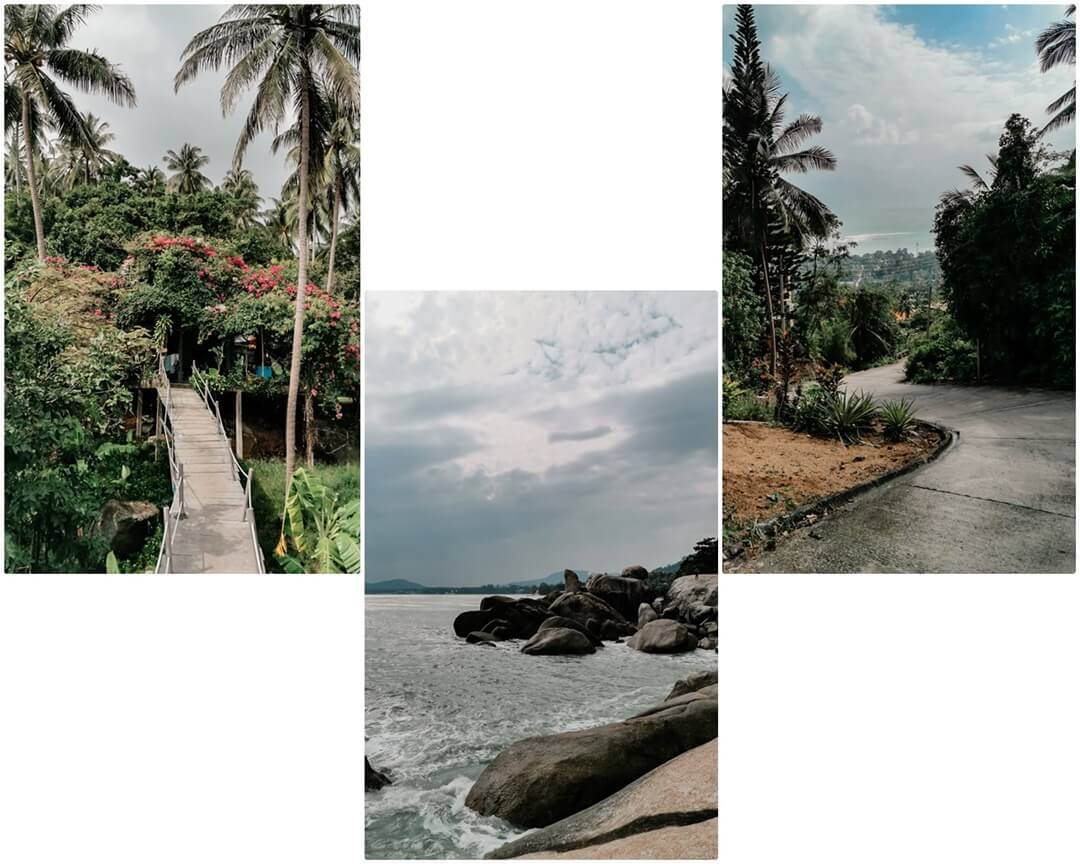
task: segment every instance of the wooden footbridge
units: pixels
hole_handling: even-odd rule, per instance
[[[171,505],[165,508],[163,536],[156,569],[160,573],[265,573],[262,553],[258,543],[251,500],[251,475],[240,466],[233,452],[221,421],[219,406],[207,387],[206,379],[193,369],[191,387],[171,384],[160,359],[157,380],[157,433],[166,443],[174,493]]]

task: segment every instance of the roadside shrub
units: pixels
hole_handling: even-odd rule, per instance
[[[744,391],[730,401],[725,398],[723,406],[723,420],[741,420],[768,421],[773,419],[773,408],[770,399],[759,397],[747,391]]]
[[[872,397],[860,391],[854,394],[841,393],[825,402],[821,417],[821,427],[825,434],[835,436],[845,443],[854,443],[861,442],[861,435],[871,429],[874,421],[877,417],[877,410]]]
[[[970,340],[966,339],[951,316],[943,316],[932,324],[928,334],[913,339],[905,367],[906,379],[915,383],[930,383],[938,381],[951,381],[963,383],[974,381],[976,374],[976,345]]]
[[[788,426],[795,431],[807,432],[813,434],[824,434],[824,413],[831,398],[830,394],[817,384],[811,383],[798,393],[798,397],[793,403]]]
[[[844,367],[851,366],[857,358],[852,344],[849,325],[843,319],[837,318],[828,322],[822,327],[819,345],[821,359],[831,365]]]
[[[882,402],[879,408],[879,413],[885,435],[892,441],[898,442],[907,439],[914,429],[915,421],[913,402],[906,399],[898,402],[887,400]]]

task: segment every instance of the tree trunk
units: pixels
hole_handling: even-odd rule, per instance
[[[15,163],[14,167],[15,173],[15,186],[17,194],[21,193],[21,178],[22,174],[20,133],[21,125],[16,123],[13,129],[13,145],[15,157]]]
[[[305,392],[305,408],[304,415],[305,437],[305,464],[310,469],[314,469],[314,449],[316,433],[315,427],[314,398],[311,394],[310,388]]]
[[[286,456],[285,493],[287,498],[296,460],[296,419],[300,382],[304,313],[305,290],[307,281],[308,253],[307,219],[309,190],[310,120],[310,71],[305,64],[301,72],[301,118],[300,167],[298,201],[298,222],[297,226],[299,249],[292,350],[290,368],[285,437]]]
[[[331,237],[329,252],[329,258],[326,289],[328,292],[332,290],[333,282],[335,256],[338,231],[338,227],[340,203],[340,178],[335,178],[334,200],[333,205]]]
[[[30,124],[30,101],[29,96],[25,91],[22,95],[22,123],[26,147],[27,178],[30,189],[35,228],[37,251],[39,260],[44,261],[46,256],[43,223],[41,209],[36,180],[36,173],[33,162],[33,136],[27,134]]]
[[[762,270],[764,278],[769,329],[770,345],[770,373],[775,375],[777,364],[777,350],[775,326],[772,297],[769,283],[766,250],[765,246],[763,243],[761,248]]]

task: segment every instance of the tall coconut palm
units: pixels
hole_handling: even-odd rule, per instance
[[[198,147],[184,142],[179,152],[169,149],[163,159],[169,171],[173,172],[168,181],[169,188],[183,194],[193,194],[208,188],[211,184],[210,179],[200,171],[211,161]]]
[[[60,152],[61,164],[61,181],[66,189],[71,189],[80,182],[88,184],[100,178],[102,172],[119,158],[119,154],[105,147],[115,139],[115,134],[110,132],[108,123],[88,112],[82,116],[87,132],[86,140],[74,142],[61,142]]]
[[[359,110],[359,74],[356,67],[360,59],[360,11],[357,5],[233,5],[218,23],[197,34],[183,51],[183,63],[174,80],[176,89],[205,69],[219,69],[223,64],[232,66],[221,91],[222,114],[227,114],[246,90],[257,82],[256,95],[235,148],[234,163],[238,165],[253,138],[270,127],[276,132],[292,108],[298,113],[301,132],[299,196],[298,274],[286,420],[286,489],[289,485],[295,466],[295,428],[300,379],[304,305],[308,265],[307,218],[309,191],[311,108],[314,93],[321,88],[335,99]]]
[[[226,174],[222,183],[222,189],[229,194],[232,199],[231,209],[234,225],[240,229],[247,229],[253,225],[262,200],[258,193],[258,187],[250,170],[241,168],[232,168]]]
[[[145,168],[140,170],[136,179],[136,183],[140,189],[147,191],[155,191],[165,186],[167,181],[164,173],[159,166],[150,165]]]
[[[1042,32],[1036,40],[1036,50],[1039,56],[1041,71],[1045,73],[1056,66],[1065,63],[1075,66],[1075,21],[1061,20],[1053,24]],[[1047,107],[1046,112],[1055,116],[1040,130],[1040,135],[1064,126],[1073,121],[1075,113],[1075,81],[1074,86]],[[1064,15],[1071,18],[1075,12],[1075,5],[1069,5]]]
[[[336,248],[341,218],[359,198],[360,158],[359,131],[359,119],[340,103],[332,99],[318,102],[313,109],[313,115],[319,119],[314,125],[317,131],[312,144],[314,170],[312,179],[316,197],[321,194],[328,197],[330,234],[326,288],[332,291]],[[299,163],[299,129],[295,125],[275,138],[272,146],[275,153],[282,146],[289,146],[289,160]],[[298,184],[298,169],[286,181],[285,188],[294,189]]]
[[[17,193],[21,192],[23,171],[22,162],[22,141],[20,124],[16,123],[7,133],[6,138],[5,164],[4,165],[5,189],[13,190]]]
[[[65,141],[92,144],[91,134],[68,94],[60,89],[58,81],[74,86],[85,92],[101,93],[116,103],[133,107],[136,101],[133,84],[117,67],[95,51],[85,51],[67,47],[75,30],[97,7],[86,5],[72,5],[62,9],[54,5],[6,5],[4,11],[5,101],[8,105],[19,104],[25,140],[32,145],[37,139],[40,123],[47,122]],[[38,258],[44,259],[46,252],[41,206],[33,157],[33,145],[25,148],[26,171],[33,209]]]
[[[277,198],[270,198],[271,207],[262,213],[263,223],[273,239],[290,252],[294,252],[294,237],[293,228],[290,222],[287,203]]]
[[[731,78],[723,90],[725,175],[725,233],[759,260],[769,322],[770,369],[776,371],[777,350],[772,291],[769,276],[770,247],[778,235],[797,248],[813,237],[825,237],[837,227],[839,221],[822,201],[780,176],[785,173],[835,169],[837,159],[826,149],[816,146],[799,149],[813,135],[822,131],[821,119],[806,113],[784,126],[786,94],[779,94],[779,77],[762,61],[752,6],[739,5],[736,15],[737,29],[733,37],[736,46]]]

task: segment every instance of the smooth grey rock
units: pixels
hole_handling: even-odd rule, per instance
[[[511,745],[486,767],[467,795],[466,805],[482,815],[496,815],[522,828],[543,827],[597,803],[668,760],[717,737],[717,699],[699,691],[653,708],[627,720],[573,732],[528,738]]]
[[[666,619],[659,619],[644,625],[628,642],[631,648],[648,653],[677,653],[697,648],[697,638],[691,635],[687,628],[681,623]]]
[[[621,574],[622,577],[643,580],[647,579],[649,574],[647,569],[641,565],[634,565],[624,568]]]
[[[553,627],[539,631],[521,648],[521,652],[529,655],[576,654],[595,653],[595,648],[587,636],[575,629]]]
[[[638,606],[645,598],[646,586],[640,579],[604,574],[595,574],[589,578],[586,584],[586,590],[592,595],[603,599],[626,618],[634,617],[637,613]]]
[[[665,701],[673,699],[691,692],[695,692],[718,683],[718,672],[715,668],[698,672],[676,682]]]
[[[160,512],[156,505],[145,501],[119,501],[111,499],[105,502],[93,527],[93,531],[107,542],[111,550],[121,557],[133,554],[142,548],[155,525]]]
[[[652,606],[647,603],[640,603],[638,611],[638,627],[639,629],[651,621],[657,620],[658,615]]]

